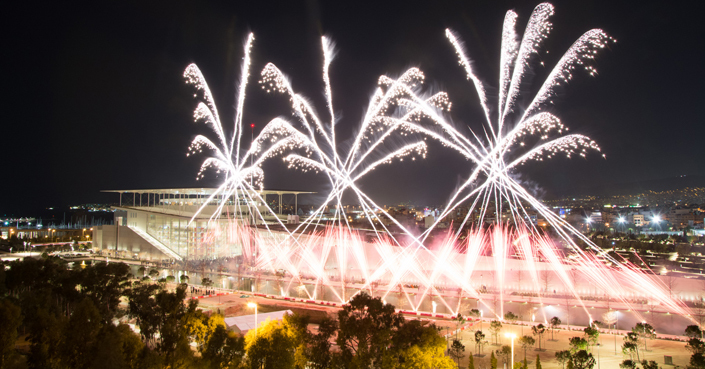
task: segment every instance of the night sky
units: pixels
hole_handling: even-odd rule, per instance
[[[521,34],[536,1],[428,1],[424,2],[302,1],[269,2],[265,1],[101,1],[86,3],[17,1],[3,6],[2,140],[3,170],[0,214],[31,215],[36,209],[117,200],[115,195],[100,194],[99,190],[212,186],[219,180],[211,174],[201,181],[195,180],[202,158],[186,157],[187,147],[196,134],[209,132],[207,126],[192,122],[193,89],[185,85],[181,74],[188,63],[197,62],[213,91],[223,122],[232,122],[244,40],[249,30],[255,33],[252,72],[245,110],[245,123],[255,123],[259,131],[271,118],[292,116],[283,98],[265,94],[257,84],[260,70],[270,60],[289,76],[296,90],[306,95],[326,118],[321,71],[320,35],[326,34],[336,42],[338,53],[331,69],[335,109],[341,116],[336,132],[343,141],[352,137],[381,73],[397,76],[413,65],[426,73],[426,89],[448,91],[453,102],[452,121],[481,133],[483,120],[477,97],[443,32],[448,26],[466,41],[467,52],[491,94],[496,94],[501,28],[505,12],[513,8],[519,15],[517,31]],[[588,135],[603,147],[607,160],[594,153],[586,159],[556,159],[522,167],[521,177],[542,196],[573,194],[583,189],[683,175],[705,175],[705,121],[701,112],[705,99],[705,27],[695,2],[636,1],[555,1],[554,28],[543,48],[551,53],[541,55],[546,67],[536,66],[534,83],[525,87],[530,98],[560,56],[585,30],[602,28],[619,41],[598,54],[596,78],[579,71],[566,89],[562,89],[551,112],[559,116],[571,131]],[[360,186],[379,203],[442,204],[472,167],[448,149],[431,143],[426,161],[397,163],[371,174]],[[326,191],[324,178],[285,169],[278,158],[266,165],[265,188]]]

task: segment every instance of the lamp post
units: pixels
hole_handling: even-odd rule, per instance
[[[514,365],[514,339],[516,338],[516,334],[512,333],[505,333],[505,337],[510,338],[511,340],[511,364],[510,369],[513,369]]]
[[[598,361],[598,369],[600,369],[600,347],[601,345],[598,341],[597,346],[598,346],[597,348],[598,358],[597,363]],[[599,338],[598,339],[599,341]]]
[[[247,305],[248,307],[256,309],[255,310],[255,336],[257,339],[257,330],[258,326],[257,315],[257,304],[253,302],[248,302]]]
[[[614,331],[615,329],[614,336],[614,340],[615,352],[615,356],[617,353],[617,338],[616,340],[617,332],[617,325],[619,313],[618,311],[615,311],[615,316]]]

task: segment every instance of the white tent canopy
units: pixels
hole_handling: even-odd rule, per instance
[[[224,319],[227,328],[244,335],[251,329],[255,328],[256,324],[260,324],[268,319],[271,320],[282,320],[285,314],[293,314],[291,310],[280,311],[267,313],[261,313],[257,314],[257,323],[255,323],[255,315],[248,315],[233,317],[228,317]]]

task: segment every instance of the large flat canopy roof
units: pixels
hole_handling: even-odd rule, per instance
[[[137,189],[115,190],[103,190],[100,192],[113,193],[123,193],[146,194],[170,194],[203,195],[211,195],[217,191],[217,188],[172,188],[170,189]],[[311,194],[316,192],[304,191],[281,190],[273,189],[267,189],[269,190],[253,191],[261,195],[284,194]]]

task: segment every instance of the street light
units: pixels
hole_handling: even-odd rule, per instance
[[[656,215],[652,217],[652,220],[659,228],[660,231],[660,227],[661,217],[659,215]]]
[[[619,312],[617,311],[615,311],[615,317],[614,330],[615,330],[614,334],[615,352],[615,356],[617,353],[617,335],[616,328],[618,320]]]
[[[255,336],[257,339],[257,328],[258,324],[257,319],[257,304],[253,302],[248,302],[247,305],[248,307],[256,309],[255,310]]]
[[[514,365],[514,339],[516,338],[516,334],[512,333],[505,333],[505,337],[510,338],[511,340],[511,364],[510,369],[513,369]]]

